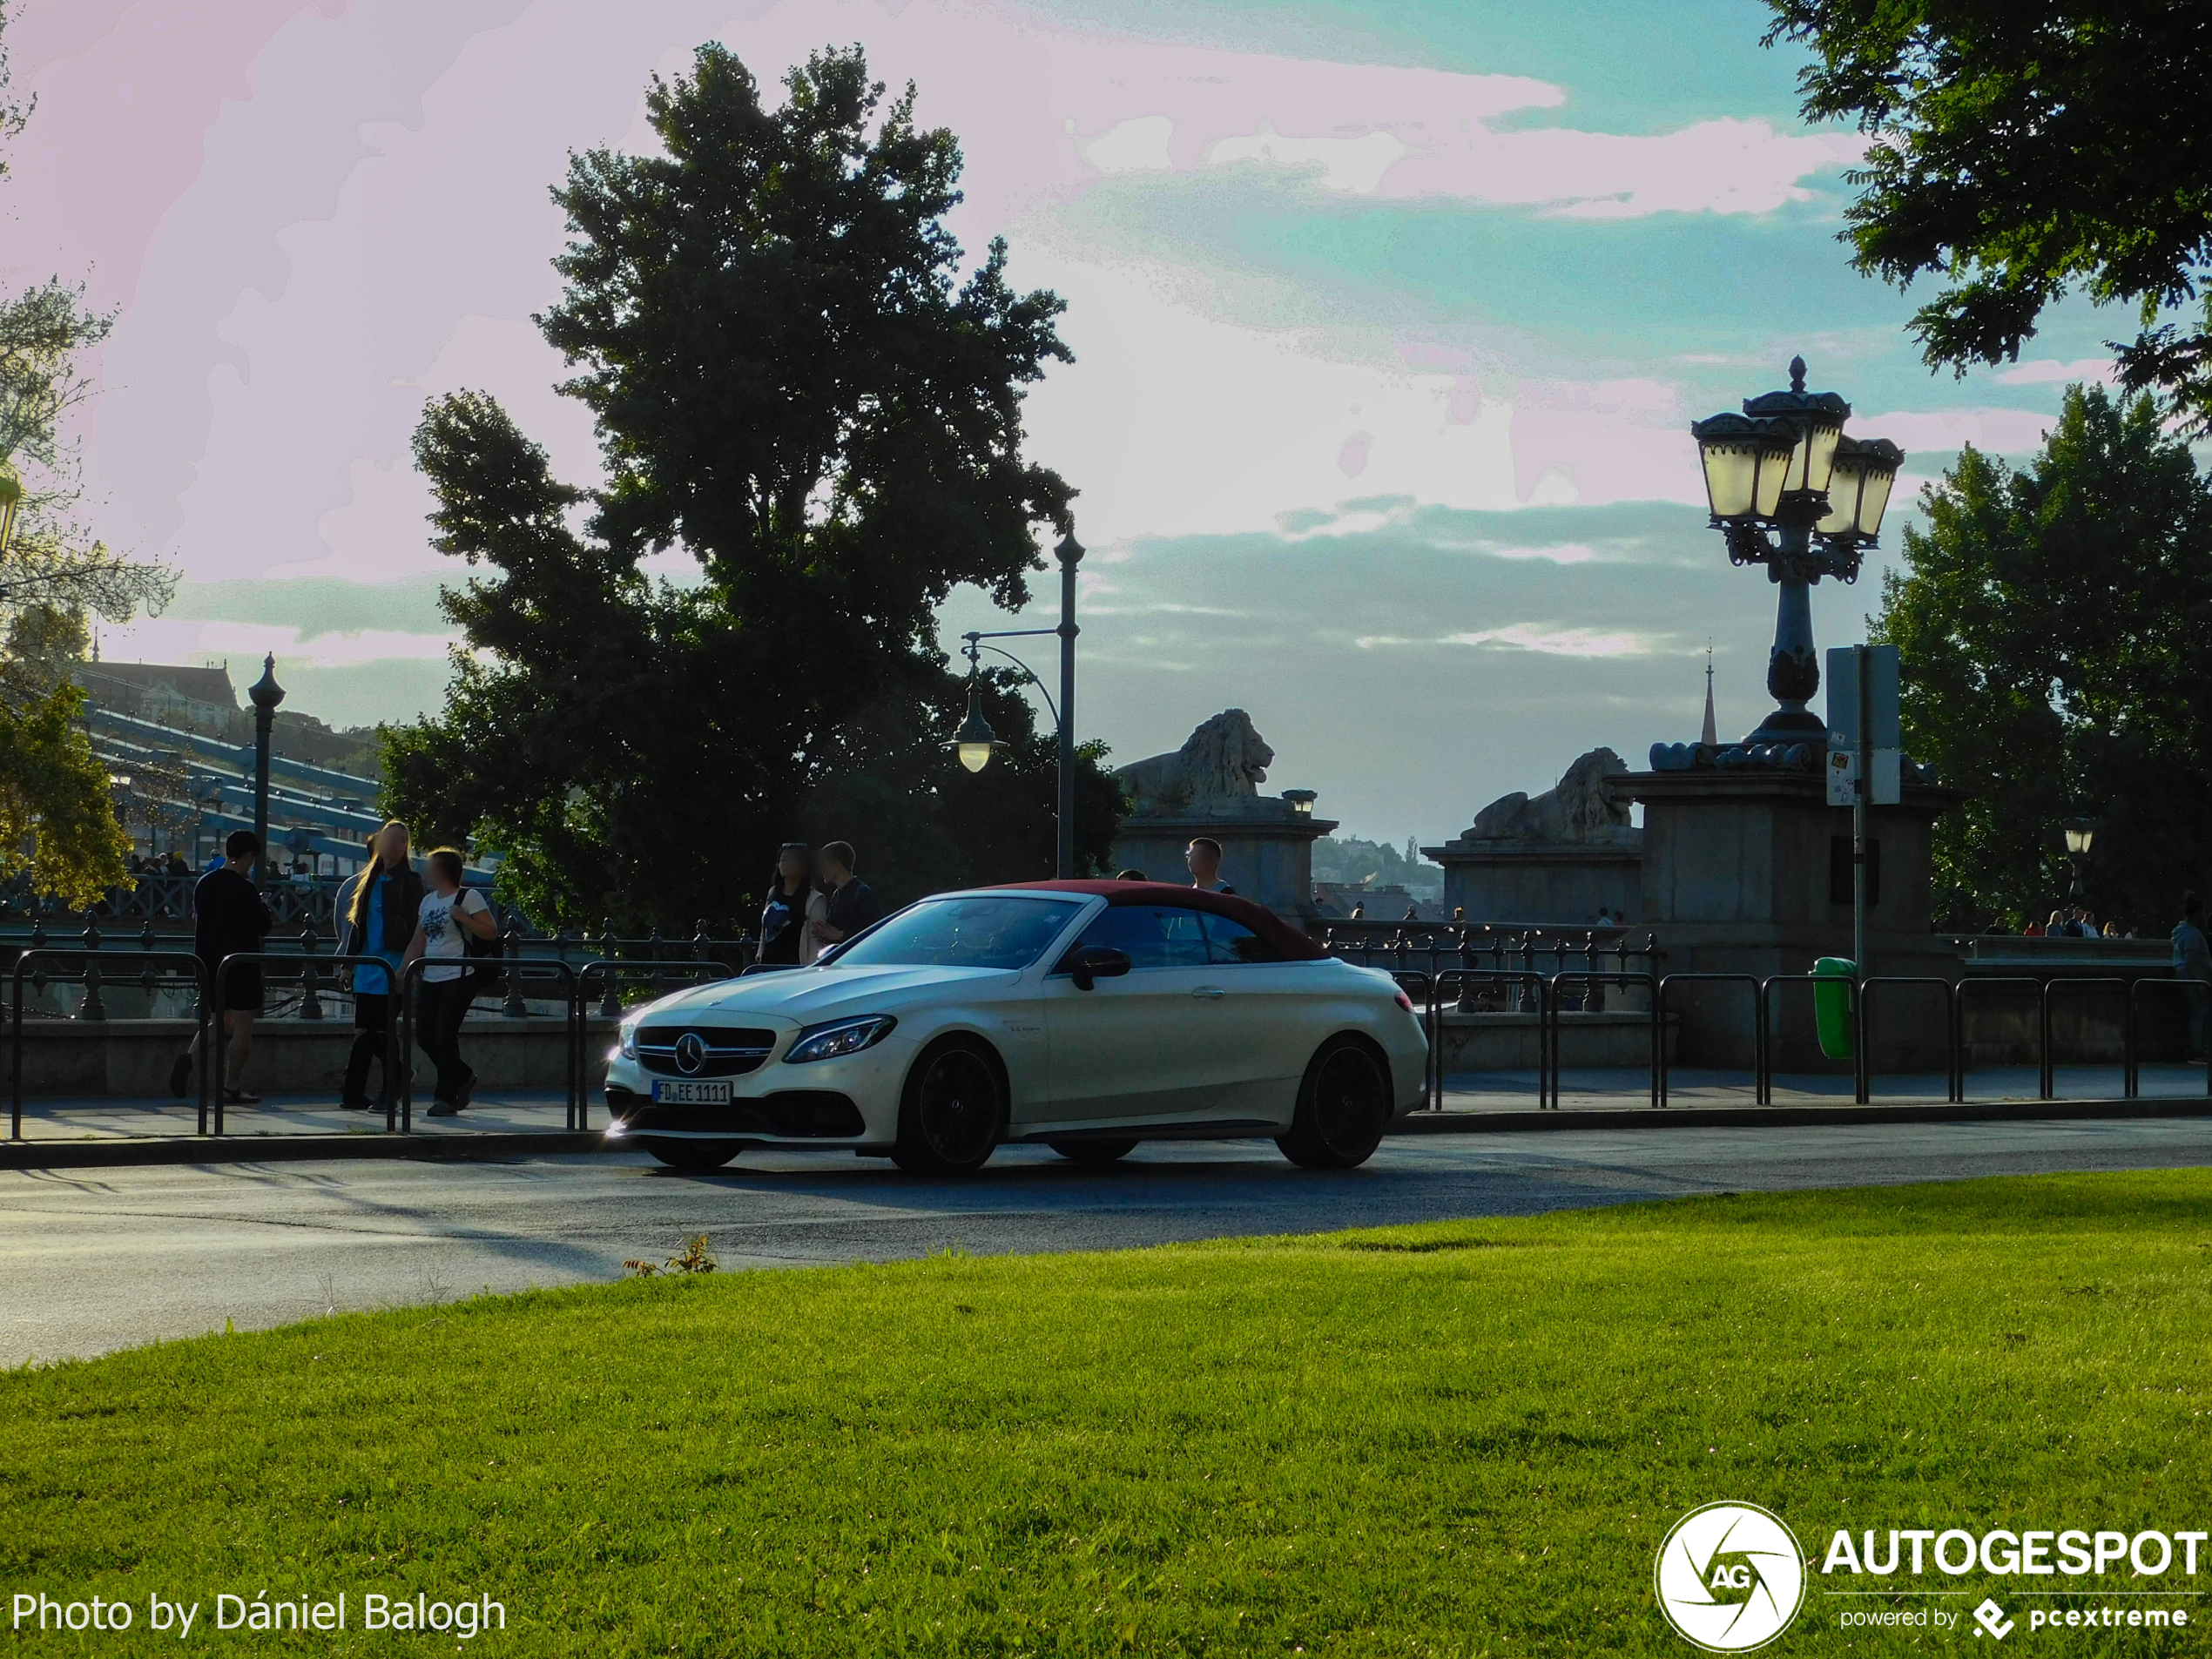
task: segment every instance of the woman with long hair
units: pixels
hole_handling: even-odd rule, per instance
[[[352,970],[356,1036],[347,1062],[341,1104],[354,1109],[382,1109],[397,1090],[401,1060],[395,1049],[397,971],[418,924],[425,886],[409,861],[409,832],[405,823],[390,819],[380,829],[371,844],[372,858],[354,885],[341,937],[341,954],[375,957],[388,966],[364,963]],[[371,1058],[382,1058],[382,1097],[372,1102],[364,1087]]]
[[[762,914],[758,964],[764,966],[797,967],[812,964],[820,948],[813,934],[813,924],[826,915],[826,898],[813,873],[810,849],[805,842],[786,842],[780,848]]]

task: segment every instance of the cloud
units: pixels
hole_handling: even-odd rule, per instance
[[[1504,627],[1445,636],[1441,643],[1474,647],[1495,644],[1548,655],[1575,657],[1616,657],[1655,654],[1661,644],[1656,637],[1626,631],[1607,632],[1579,628],[1560,628],[1517,624]]]
[[[2031,360],[1999,373],[1993,378],[2001,384],[2037,385],[2081,382],[2108,385],[2115,384],[2118,374],[2110,358],[2085,358],[2065,363],[2054,359]]]
[[[1104,173],[1171,170],[1174,164],[1168,147],[1174,123],[1166,116],[1136,117],[1122,122],[1100,137],[1082,145],[1082,155],[1091,165]]]
[[[1375,129],[1356,138],[1285,138],[1270,126],[1256,135],[1219,140],[1207,154],[1207,165],[1216,166],[1247,161],[1303,170],[1318,169],[1323,188],[1368,194],[1375,192],[1386,172],[1409,152],[1407,145],[1393,132]]]
[[[1925,412],[1893,412],[1853,415],[1849,430],[1858,438],[1884,437],[1901,446],[1913,460],[1926,461],[1933,452],[1947,463],[1952,455],[1969,442],[1986,453],[2006,455],[2029,454],[2041,448],[2045,433],[2055,421],[2054,414],[2032,409],[1976,408]]]

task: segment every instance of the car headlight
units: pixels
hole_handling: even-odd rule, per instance
[[[637,1035],[643,1016],[634,1016],[622,1022],[618,1028],[617,1051],[623,1058],[637,1059]]]
[[[874,1015],[831,1022],[804,1028],[784,1060],[789,1063],[801,1063],[844,1056],[869,1048],[887,1035],[895,1027],[895,1018],[888,1015]]]

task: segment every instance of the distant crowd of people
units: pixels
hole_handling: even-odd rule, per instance
[[[2047,922],[2038,923],[2031,920],[2022,930],[2025,937],[2134,938],[2137,936],[2133,927],[2124,930],[2117,921],[2108,921],[2100,925],[2097,918],[2085,907],[2077,906],[2052,911]]]

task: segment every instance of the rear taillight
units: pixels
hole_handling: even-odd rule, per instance
[[[1395,997],[1399,1005],[1407,1012],[1414,1012],[1414,1005],[1409,995],[1401,988],[1396,991]]]

